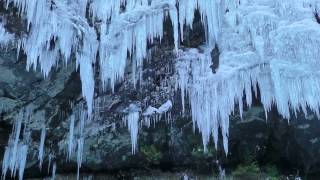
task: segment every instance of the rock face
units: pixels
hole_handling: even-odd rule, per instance
[[[289,122],[281,118],[275,110],[268,114],[268,119],[265,118],[265,112],[257,100],[256,105],[245,112],[242,121],[236,112],[231,119],[229,143],[230,151],[228,155],[224,155],[222,143],[216,151],[212,143],[209,147],[209,151],[204,154],[200,134],[193,131],[193,125],[190,116],[190,108],[186,108],[186,114],[181,113],[181,103],[180,95],[175,91],[174,60],[175,55],[171,50],[173,46],[169,23],[166,23],[167,36],[162,44],[156,43],[151,48],[151,58],[144,66],[142,75],[143,81],[137,83],[136,88],[133,83],[131,65],[127,67],[126,76],[124,80],[116,85],[115,92],[96,90],[94,117],[86,126],[83,156],[83,162],[81,172],[100,172],[111,173],[136,169],[144,170],[157,169],[176,171],[187,169],[192,169],[208,173],[217,170],[217,160],[228,169],[249,161],[256,161],[263,165],[271,163],[277,164],[285,173],[295,173],[297,169],[305,173],[318,173],[320,160],[320,121],[311,113],[306,118],[300,113]],[[2,50],[0,54],[0,104],[1,108],[0,125],[0,160],[10,135],[14,117],[23,108],[32,107],[33,115],[28,125],[32,132],[32,140],[29,148],[27,165],[25,177],[37,177],[46,176],[49,163],[49,154],[54,155],[53,161],[57,163],[57,171],[61,173],[76,172],[76,152],[72,156],[70,163],[66,159],[70,118],[72,112],[80,111],[85,101],[81,97],[81,85],[79,74],[76,70],[74,64],[59,65],[57,69],[50,74],[48,78],[44,79],[39,71],[29,72],[25,70],[25,58],[21,54],[18,59],[15,50],[6,51]],[[169,115],[164,115],[149,128],[144,126],[139,129],[138,146],[136,154],[131,153],[130,135],[122,120],[127,107],[132,103],[144,110],[150,105],[154,107],[159,107],[169,99],[174,103]],[[196,20],[191,31],[200,32],[195,36],[193,32],[191,38],[187,35],[184,46],[189,47],[197,46],[204,42],[203,31],[201,24]],[[39,170],[37,157],[41,128],[44,123],[47,129],[47,136],[45,142],[45,159],[42,171]],[[76,127],[80,126],[77,120]]]

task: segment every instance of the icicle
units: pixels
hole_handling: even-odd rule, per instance
[[[139,124],[138,126],[139,117],[139,113],[137,112],[132,112],[134,113],[130,113],[127,118],[128,124],[128,128],[130,133],[132,145],[132,153],[135,154],[137,143],[138,130]]]
[[[85,34],[84,40],[84,44],[82,48],[80,53],[77,54],[77,61],[80,65],[80,75],[82,83],[82,94],[85,99],[86,99],[88,110],[88,114],[91,115],[92,113],[93,108],[94,84],[94,80],[93,63],[95,62],[97,51],[98,46],[97,45],[98,43],[96,39],[96,34],[95,34],[93,29],[89,27],[89,29]]]
[[[51,180],[55,180],[56,174],[56,162],[54,162],[52,169],[52,175]]]
[[[41,170],[43,161],[44,153],[45,142],[46,132],[46,128],[44,124],[41,130],[40,140],[39,149],[39,153],[38,157],[40,170]]]
[[[82,137],[78,139],[77,144],[78,142],[77,159],[77,180],[79,180],[80,176],[80,170],[82,162],[83,154],[84,138]]]
[[[54,155],[50,153],[48,159],[48,174],[50,171],[50,169],[52,161],[54,157]]]
[[[88,116],[87,112],[83,110],[81,110],[80,113],[80,119],[79,134],[80,136],[78,140],[77,141],[77,180],[79,180],[80,176],[80,170],[83,158],[83,154],[84,140],[84,127],[86,122],[85,122]]]
[[[24,116],[23,111],[20,111],[16,117],[15,118],[14,125],[12,130],[12,134],[10,136],[8,141],[8,145],[6,146],[3,160],[2,165],[2,177],[5,178],[7,172],[10,168],[11,172],[11,176],[13,176],[14,172],[20,167],[16,164],[18,161],[18,156],[17,158],[20,149],[19,142],[19,138],[21,130],[22,121]]]
[[[74,147],[74,132],[75,120],[75,116],[73,115],[71,115],[70,120],[69,134],[68,143],[68,147],[67,160],[70,160],[71,158]]]
[[[23,180],[24,168],[25,170],[27,156],[28,150],[28,145],[22,145],[19,149],[18,154],[19,152],[18,156],[18,160],[17,158],[19,165],[18,164],[19,173],[19,180]]]
[[[128,111],[128,115],[124,118],[125,123],[128,125],[128,129],[130,133],[132,148],[132,154],[135,154],[136,150],[138,134],[139,125],[139,121],[140,113],[139,113],[141,110],[138,106],[134,104],[130,104],[127,111]]]
[[[4,47],[3,48],[7,47],[10,42],[13,41],[14,37],[14,36],[6,31],[3,24],[1,22],[0,24],[0,47]]]

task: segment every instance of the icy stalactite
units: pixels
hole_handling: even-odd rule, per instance
[[[39,152],[38,157],[40,170],[42,167],[43,159],[45,152],[45,148],[44,150],[45,146],[46,130],[46,128],[44,124],[41,130],[40,141],[39,148]]]
[[[94,92],[95,83],[94,80],[94,74],[93,65],[95,62],[96,57],[98,48],[97,44],[98,44],[97,38],[95,33],[93,29],[89,28],[84,34],[83,47],[81,47],[81,48],[77,54],[77,62],[80,66],[80,74],[82,85],[82,94],[83,96],[86,100],[87,104],[88,114],[91,115],[93,110]]]
[[[83,158],[84,139],[84,130],[86,121],[88,117],[88,113],[85,110],[81,110],[79,119],[80,117],[79,132],[79,137],[77,141],[77,179],[79,179],[80,175],[80,170]]]
[[[138,133],[139,127],[139,123],[140,113],[141,109],[136,105],[134,104],[130,104],[126,111],[127,111],[128,114],[124,117],[124,121],[126,125],[127,124],[129,132],[130,132],[131,141],[132,147],[132,154],[135,154],[137,147]]]
[[[56,176],[56,171],[57,167],[56,162],[54,162],[52,167],[52,171],[51,180],[55,180]]]
[[[134,154],[136,150],[137,142],[138,131],[139,125],[138,126],[139,117],[139,113],[137,112],[131,112],[133,113],[129,113],[128,118],[127,116],[128,129],[130,133],[132,146],[132,153]]]
[[[52,153],[51,152],[48,156],[48,174],[50,172],[50,168],[55,157],[56,156]]]
[[[78,139],[77,142],[77,180],[79,180],[80,174],[80,170],[82,162],[83,154],[84,141],[84,137],[82,137]]]
[[[26,164],[28,149],[28,145],[25,144],[21,146],[18,153],[19,153],[18,159],[17,159],[19,162],[19,166],[18,164],[19,170],[19,180],[23,180],[23,177]]]
[[[70,160],[74,149],[74,132],[75,120],[75,116],[73,115],[71,115],[70,120],[69,132],[68,139],[68,144],[67,159]]]

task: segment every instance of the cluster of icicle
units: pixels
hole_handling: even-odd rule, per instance
[[[202,134],[205,149],[212,135],[217,148],[219,126],[222,131],[224,150],[228,154],[229,117],[234,111],[235,105],[239,106],[240,116],[243,112],[243,96],[248,106],[252,104],[252,92],[257,96],[259,88],[262,103],[267,113],[274,103],[280,113],[289,120],[291,109],[296,113],[299,109],[306,113],[309,108],[319,116],[320,100],[319,96],[320,88],[318,59],[320,50],[320,29],[314,17],[320,4],[318,0],[258,0],[180,0],[44,0],[5,0],[7,7],[12,5],[18,8],[22,18],[26,20],[28,33],[14,40],[13,35],[6,32],[3,25],[0,26],[0,45],[6,45],[15,40],[19,52],[23,51],[27,57],[27,69],[36,69],[38,65],[46,78],[52,68],[61,61],[66,64],[74,57],[79,68],[82,84],[82,92],[87,104],[87,114],[82,117],[90,117],[94,107],[94,76],[95,64],[99,63],[100,71],[100,78],[105,89],[109,87],[113,90],[116,82],[123,79],[127,62],[129,58],[134,67],[142,67],[147,54],[147,45],[157,38],[162,39],[164,30],[163,23],[166,18],[171,18],[175,48],[178,56],[176,68],[178,77],[177,88],[181,88],[182,102],[188,96],[191,107],[194,126],[198,128]],[[21,116],[17,118],[6,149],[2,169],[4,177],[9,169],[14,176],[18,170],[20,179],[22,179],[28,147],[29,136],[27,130],[23,130],[23,141],[19,139],[21,128]],[[207,45],[201,49],[179,50],[179,42],[183,40],[184,26],[192,27],[196,9],[200,12],[207,39]],[[69,160],[73,152],[77,149],[78,170],[81,166],[84,138],[83,134],[85,121],[80,118],[78,140],[74,138],[75,119],[71,117],[69,140],[67,156]],[[132,141],[132,152],[136,151],[139,117],[165,112],[160,108],[149,107],[142,115],[139,110],[130,110],[126,118]],[[211,63],[210,51],[217,43],[220,50],[220,66],[214,75],[209,67]],[[39,152],[40,167],[44,155],[45,128],[41,132]],[[150,120],[146,119],[146,124],[150,126]],[[57,169],[54,163],[53,172]],[[171,107],[168,103],[164,108]]]
[[[12,5],[18,8],[22,18],[26,19],[28,33],[17,40],[18,51],[23,51],[27,56],[27,70],[32,68],[35,70],[38,65],[46,78],[53,67],[61,61],[67,64],[71,58],[75,58],[80,70],[82,85],[82,92],[83,96],[86,100],[88,108],[88,113],[92,114],[94,89],[95,84],[94,79],[94,65],[99,62],[101,80],[104,88],[111,87],[114,91],[114,86],[117,80],[121,80],[124,75],[127,59],[130,58],[134,67],[139,67],[143,66],[143,61],[147,55],[147,44],[152,43],[155,38],[162,39],[164,29],[163,24],[166,18],[171,18],[174,36],[175,51],[177,52],[179,47],[179,33],[183,41],[183,29],[184,25],[192,26],[195,10],[199,9],[202,16],[203,22],[207,29],[207,34],[209,42],[215,42],[218,38],[218,30],[223,17],[221,15],[227,7],[231,10],[236,2],[225,0],[221,1],[193,0],[114,0],[110,1],[102,0],[77,0],[73,1],[67,0],[51,0],[53,1],[41,0],[30,1],[24,0],[5,0],[7,8]]]
[[[19,180],[22,180],[23,178],[24,171],[26,164],[27,157],[29,145],[31,138],[31,131],[29,130],[27,125],[30,118],[31,113],[31,109],[27,108],[22,110],[16,115],[13,126],[12,133],[9,137],[8,144],[5,149],[5,151],[2,163],[2,177],[4,180],[6,176],[8,171],[10,171],[11,175],[11,177],[16,177],[18,171],[18,174]],[[20,139],[21,133],[23,138],[21,141]],[[23,123],[24,124],[24,128],[22,128]]]
[[[80,177],[80,169],[82,164],[83,156],[83,152],[85,140],[85,127],[87,123],[88,123],[90,119],[86,110],[82,107],[79,111],[73,113],[70,117],[70,122],[68,138],[67,147],[67,161],[70,161],[72,158],[72,153],[73,155],[76,149],[77,170],[77,179],[81,178]],[[78,127],[77,129],[74,127]]]
[[[185,104],[184,100],[187,96],[190,102],[194,125],[202,134],[203,143],[205,151],[212,135],[217,149],[219,126],[222,132],[224,151],[228,154],[229,120],[229,116],[235,112],[235,107],[238,106],[240,115],[242,117],[244,106],[251,107],[253,96],[257,97],[260,91],[260,98],[266,113],[275,105],[278,111],[284,118],[289,120],[291,114],[297,115],[299,110],[306,114],[310,110],[314,112],[319,116],[320,98],[320,70],[319,66],[320,46],[320,26],[316,21],[315,14],[318,10],[319,1],[307,1],[287,0],[278,1],[266,0],[262,1],[248,0],[242,0],[233,10],[229,9],[220,25],[219,38],[217,42],[220,52],[219,68],[215,74],[212,73],[211,64],[211,53],[212,47],[208,46],[197,49],[189,49],[179,52],[176,65],[177,79],[177,88],[181,88],[182,104]]]
[[[80,72],[82,84],[82,93],[87,103],[88,113],[92,114],[94,89],[95,84],[94,79],[94,65],[99,62],[101,81],[105,88],[110,86],[114,90],[114,84],[123,78],[128,56],[127,51],[136,67],[140,67],[147,54],[147,44],[157,38],[161,39],[163,35],[163,23],[165,18],[171,17],[175,31],[175,39],[176,51],[178,48],[178,17],[175,5],[175,1],[169,0],[154,1],[144,0],[114,0],[110,1],[102,0],[95,0],[91,1],[83,0],[52,0],[54,1],[40,0],[31,1],[23,0],[6,0],[7,8],[12,4],[18,8],[21,16],[27,20],[28,34],[18,40],[18,51],[22,50],[27,56],[27,71],[31,68],[36,69],[38,65],[43,73],[44,77],[47,77],[54,66],[62,60],[66,65],[71,58],[75,57],[77,64],[80,68]]]
[[[170,111],[173,105],[171,100],[168,100],[158,108],[152,107],[153,106],[148,106],[145,111],[141,113],[141,109],[138,105],[134,104],[130,104],[128,108],[126,108],[124,113],[128,114],[123,118],[123,119],[125,126],[126,124],[130,133],[132,148],[132,154],[135,154],[137,148],[138,138],[138,131],[140,126],[144,125],[149,128],[152,122],[154,124],[163,118],[168,122],[166,123],[170,122],[171,116]],[[140,119],[142,119],[142,124],[141,122],[139,127],[139,125]]]

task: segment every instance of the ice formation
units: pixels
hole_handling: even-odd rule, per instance
[[[134,104],[129,104],[131,105],[127,108],[127,112],[128,114],[124,117],[124,121],[126,125],[127,124],[129,132],[130,132],[131,141],[132,147],[132,153],[133,155],[136,151],[138,135],[139,125],[140,112],[141,110],[138,106]]]
[[[55,180],[56,174],[56,163],[54,163],[52,167],[52,173],[51,180]]]
[[[243,105],[251,106],[253,96],[257,96],[259,87],[261,101],[267,114],[273,104],[275,104],[279,112],[284,118],[289,119],[291,110],[296,114],[301,109],[305,114],[309,108],[319,116],[319,99],[317,95],[320,89],[319,70],[316,64],[319,53],[319,26],[313,17],[316,9],[315,1],[253,1],[247,0],[235,5],[235,12],[229,9],[220,25],[219,37],[217,42],[221,51],[219,68],[216,74],[212,73],[209,67],[211,63],[210,51],[213,46],[206,46],[199,49],[190,49],[180,52],[177,61],[176,68],[178,76],[178,86],[181,90],[183,105],[187,94],[191,105],[192,117],[194,124],[202,134],[203,143],[205,150],[212,134],[216,148],[218,139],[218,129],[221,128],[225,153],[228,154],[229,116],[234,113],[236,104],[242,117]],[[245,102],[242,101],[245,96]],[[254,90],[253,94],[251,88]]]
[[[9,43],[13,41],[14,40],[14,36],[11,34],[7,32],[2,23],[0,23],[0,47],[7,47]]]
[[[242,117],[244,106],[251,106],[253,97],[258,95],[259,87],[260,98],[266,113],[275,105],[282,116],[289,119],[291,114],[301,110],[305,113],[310,109],[319,116],[320,99],[318,95],[320,91],[318,60],[320,49],[320,28],[314,17],[315,13],[319,13],[320,0],[241,0],[200,0],[83,0],[55,0],[51,1],[41,0],[5,0],[8,8],[11,4],[18,8],[21,17],[27,21],[27,34],[17,37],[6,32],[4,24],[0,24],[0,47],[5,46],[14,41],[17,48],[25,53],[27,58],[27,70],[40,68],[46,78],[54,66],[61,62],[68,64],[71,59],[76,59],[76,67],[80,72],[82,87],[82,94],[87,104],[87,113],[86,118],[90,118],[94,109],[95,71],[98,66],[101,80],[104,89],[111,87],[113,91],[116,82],[123,79],[128,62],[132,63],[133,71],[141,75],[136,70],[142,68],[148,52],[147,45],[157,39],[162,40],[164,32],[164,21],[169,18],[172,23],[174,42],[174,50],[177,55],[176,63],[177,87],[181,90],[182,112],[185,113],[185,99],[189,99],[194,127],[201,132],[205,150],[212,135],[217,149],[219,128],[222,134],[224,150],[228,154],[229,116],[237,111]],[[22,142],[19,138],[22,120],[17,118],[4,155],[2,170],[4,177],[9,169],[12,176],[19,170],[19,178],[22,179],[28,148],[28,131],[24,130]],[[159,108],[149,106],[142,114],[140,108],[130,104],[125,118],[131,137],[133,154],[136,150],[140,113],[145,120],[151,116],[164,114],[171,109],[173,102],[169,101]],[[196,9],[200,12],[202,22],[205,29],[207,41],[203,47],[196,49],[184,48],[180,49],[180,41],[184,40],[184,27],[192,27]],[[77,148],[78,173],[81,166],[84,143],[84,121],[80,116],[78,137],[74,132],[75,120],[71,118],[67,151],[67,158],[70,159],[72,152]],[[217,44],[220,51],[220,64],[215,75],[211,70],[210,50]],[[39,160],[42,165],[42,147],[45,137],[45,130],[41,136],[39,152]],[[132,81],[135,85],[137,79]]]
[[[50,153],[48,156],[48,174],[50,172],[50,168],[52,164],[53,158],[55,157],[54,154]]]
[[[159,108],[156,108],[151,106],[147,107],[145,111],[141,114],[141,109],[138,105],[134,104],[130,104],[128,108],[125,109],[126,116],[123,118],[125,125],[127,125],[128,129],[130,133],[132,148],[132,154],[135,154],[137,147],[138,137],[139,125],[145,125],[149,128],[151,124],[151,120],[153,120],[154,124],[164,115],[170,111],[173,105],[171,100],[167,100],[166,102],[162,104]],[[144,124],[140,123],[140,118],[141,120],[143,119],[144,120]]]
[[[75,120],[75,116],[73,115],[71,115],[70,120],[69,134],[68,139],[68,144],[67,159],[70,160],[71,158],[72,153],[74,148],[74,132]]]
[[[85,125],[88,115],[88,113],[87,112],[82,110],[80,113],[80,117],[79,132],[79,137],[77,141],[77,179],[79,179],[79,175],[83,157],[84,137],[84,131]]]
[[[144,112],[142,114],[144,122],[144,124],[148,127],[150,127],[151,123],[152,120],[153,122],[154,126],[156,122],[161,119],[164,114],[165,118],[169,118],[166,120],[170,119],[170,115],[170,111],[173,105],[172,101],[170,100],[168,100],[158,108],[152,107],[153,106],[148,106]],[[169,117],[165,116],[168,114],[166,113],[169,113],[168,115]]]
[[[39,161],[39,166],[41,170],[42,167],[43,159],[45,151],[44,152],[45,145],[46,129],[45,125],[44,124],[41,130],[40,140],[39,151],[38,159]]]
[[[43,0],[36,1],[16,0],[6,0],[8,7],[11,2],[18,7],[20,14],[27,19],[28,34],[20,40],[18,44],[27,56],[27,70],[33,67],[34,71],[39,63],[45,78],[47,77],[53,66],[57,64],[62,59],[66,65],[74,52],[77,63],[80,67],[80,72],[82,84],[82,93],[87,103],[88,109],[88,113],[91,114],[93,109],[94,81],[94,72],[93,67],[96,61],[98,51],[99,53],[100,73],[102,82],[106,88],[110,84],[113,90],[115,82],[123,78],[127,59],[129,53],[133,63],[138,67],[142,66],[144,58],[146,58],[148,42],[152,42],[154,38],[162,38],[163,30],[163,22],[166,17],[170,17],[172,21],[174,29],[174,39],[176,52],[178,49],[178,16],[174,0],[149,1],[147,0],[120,0],[109,2],[100,0],[88,1],[78,1],[56,0],[50,3]],[[100,25],[96,27],[91,27],[86,17],[86,12],[87,6],[89,6],[90,16],[92,20],[102,21]],[[0,27],[0,40],[5,39],[7,36]],[[120,10],[125,4],[126,10]],[[98,29],[97,33],[94,28]]]
[[[22,129],[22,124],[28,120],[29,116],[29,112],[23,109],[19,112],[15,118],[15,120],[13,128],[12,133],[9,137],[8,144],[5,149],[5,151],[2,164],[2,178],[6,179],[5,178],[9,169],[11,172],[11,177],[15,177],[17,173],[18,170],[18,174],[19,180],[23,180],[24,169],[25,169],[28,150],[28,146],[30,142],[30,131],[25,126],[23,132]],[[23,138],[24,139],[20,140],[20,135],[22,131]]]
[[[119,15],[108,28],[108,33],[106,25],[102,25],[101,30],[100,55],[101,77],[103,84],[107,84],[110,81],[113,91],[116,80],[123,78],[127,59],[127,52],[129,52],[133,59],[134,66],[139,67],[143,65],[143,59],[145,59],[147,54],[147,43],[150,42],[152,43],[154,38],[162,39],[163,29],[163,22],[168,13],[165,12],[169,11],[169,17],[172,19],[173,27],[178,27],[177,20],[177,13],[175,10],[175,4],[170,1],[153,1],[150,6],[140,6],[132,10]],[[175,48],[178,49],[178,33],[176,30],[174,33]]]

